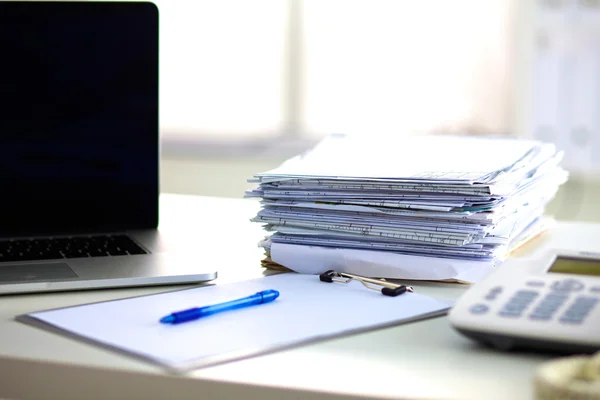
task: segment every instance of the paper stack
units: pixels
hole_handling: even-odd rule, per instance
[[[268,260],[298,272],[319,273],[329,269],[370,276],[410,279],[453,280],[473,282],[482,278],[516,246],[546,229],[551,220],[543,216],[546,204],[554,197],[559,186],[567,180],[567,172],[559,166],[562,155],[553,144],[515,138],[425,135],[390,138],[330,135],[306,153],[288,160],[276,169],[255,175],[249,182],[256,182],[258,187],[246,192],[246,197],[260,198],[262,207],[253,221],[262,223],[269,234],[260,244],[267,252]]]

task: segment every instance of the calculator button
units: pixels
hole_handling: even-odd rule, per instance
[[[534,300],[536,298],[534,297],[514,296],[510,299],[510,303],[519,304],[528,304]]]
[[[590,296],[578,296],[575,301],[575,304],[588,305],[592,306],[599,302],[600,301],[598,297]]]
[[[532,287],[542,287],[546,284],[542,281],[538,280],[533,280],[531,281],[527,281],[526,284],[527,286]]]
[[[537,297],[539,293],[537,291],[533,290],[520,290],[516,292],[515,297],[526,298],[533,298]]]
[[[570,310],[565,311],[565,312],[562,317],[562,318],[575,319],[582,319],[586,316],[587,312],[584,310],[573,308],[568,309]]]
[[[562,317],[558,320],[562,323],[569,324],[580,324],[584,321],[581,319],[579,319],[563,318]]]
[[[518,304],[511,303],[504,306],[502,310],[504,311],[511,312],[522,312],[526,307],[526,305]]]
[[[575,300],[561,316],[559,320],[560,322],[572,324],[578,324],[582,323],[590,312],[599,301],[597,297],[583,296],[578,296]]]
[[[569,298],[569,294],[565,293],[555,292],[551,292],[545,296],[544,300],[562,302]]]
[[[507,304],[508,305],[516,305],[520,306],[524,308],[528,306],[530,303],[534,301],[537,296],[524,296],[516,295],[511,298]]]
[[[503,310],[498,313],[498,314],[503,317],[507,317],[516,318],[520,317],[522,315],[521,312],[512,312],[505,310]]]
[[[518,291],[513,295],[509,301],[509,304],[519,304],[525,306],[529,305],[532,302],[539,296],[538,292],[534,291],[529,291],[521,290],[519,291]]]
[[[482,314],[486,313],[489,309],[489,306],[488,306],[484,304],[476,304],[470,307],[470,312],[474,314]]]
[[[537,311],[530,315],[529,314],[529,318],[535,320],[550,320],[552,317],[552,313],[545,313],[537,312]]]
[[[534,291],[526,290],[521,290],[516,292],[513,296],[504,306],[500,311],[498,315],[505,317],[520,317],[523,312],[538,295],[538,292]]]
[[[535,320],[548,320],[552,318],[557,310],[562,306],[569,297],[568,295],[560,293],[550,293],[544,297],[534,310],[528,317]]]
[[[572,279],[567,279],[563,280],[554,282],[551,286],[552,289],[556,291],[577,291],[582,290],[584,286],[582,282],[578,280]]]
[[[551,293],[551,294],[546,295],[542,300],[541,304],[556,306],[559,306],[566,302],[566,300],[570,297],[566,295],[556,295]]]
[[[491,288],[485,297],[485,300],[492,301],[490,300],[495,300],[499,294],[503,291],[503,288],[501,286],[497,286],[492,288]]]

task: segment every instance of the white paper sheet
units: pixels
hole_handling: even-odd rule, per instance
[[[296,272],[307,274],[319,274],[326,270],[333,269],[337,271],[373,277],[383,277],[389,279],[428,280],[458,280],[468,282],[477,282],[489,273],[499,263],[495,261],[478,261],[420,256],[406,255],[390,252],[314,246],[294,245],[279,243],[272,243],[270,251],[271,260]]]
[[[412,243],[404,243],[392,241],[384,242],[380,241],[356,240],[349,240],[346,238],[330,238],[290,235],[278,235],[270,237],[271,243],[278,243],[308,245],[343,248],[349,248],[369,250],[390,251],[404,254],[415,255],[427,255],[431,257],[446,257],[450,256],[473,259],[491,258],[495,256],[497,247],[485,250],[482,245],[476,244],[473,246],[482,246],[480,249],[467,247],[467,246],[459,248],[453,247],[443,247],[433,248],[429,246],[419,246]]]
[[[266,189],[318,189],[322,190],[327,189],[331,190],[335,189],[352,190],[380,190],[409,192],[423,192],[447,194],[484,195],[488,194],[488,190],[479,186],[455,185],[451,185],[428,183],[418,183],[410,184],[404,183],[378,182],[362,180],[340,180],[316,179],[297,179],[292,181],[288,180],[261,185]]]
[[[475,283],[481,280],[503,261],[509,253],[532,238],[549,229],[555,224],[554,218],[542,217],[526,228],[522,233],[501,249],[503,254],[495,260],[488,261],[409,255],[383,251],[303,245],[299,245],[283,243],[270,243],[269,254],[272,261],[299,273],[310,274],[319,274],[329,269],[366,276],[393,279],[424,280],[456,280],[468,283]]]
[[[385,208],[373,206],[337,203],[314,202],[303,202],[291,200],[264,200],[260,202],[264,208],[277,208],[292,209],[296,208],[305,209],[311,209],[337,211],[345,211],[365,213],[377,213],[383,215],[404,216],[436,220],[444,219],[455,220],[477,219],[483,221],[489,220],[480,214],[476,214],[472,212],[454,212],[452,213],[401,209],[389,208]]]
[[[379,138],[364,136],[330,135],[304,155],[290,159],[277,168],[256,176],[299,176],[320,178],[325,177],[339,178],[346,177],[395,178],[405,178],[431,180],[449,180],[469,182],[481,181],[498,171],[510,168],[536,146],[539,142],[527,140],[516,140],[509,138],[488,138],[484,140],[466,136],[430,135],[416,135]]]
[[[395,297],[388,297],[377,291],[367,289],[358,282],[344,284],[320,282],[318,276],[287,273],[253,280],[191,289],[28,314],[19,318],[27,323],[46,324],[70,334],[152,361],[175,371],[183,371],[265,353],[316,340],[396,324],[430,316],[444,314],[452,304],[416,293],[408,293]],[[280,291],[280,297],[271,303],[224,312],[201,319],[177,325],[161,325],[158,319],[175,311],[227,301],[247,296],[268,288]]]

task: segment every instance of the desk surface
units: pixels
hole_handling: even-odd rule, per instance
[[[46,309],[167,291],[181,287],[154,287],[6,296],[0,298],[0,398],[87,398],[200,398],[291,399],[362,398],[521,399],[533,398],[531,378],[538,365],[550,357],[541,354],[504,353],[482,347],[456,333],[443,317],[317,343],[263,356],[194,371],[183,376],[169,375],[158,367],[125,355],[22,324],[14,320],[15,315]],[[204,262],[216,264],[220,270],[216,284],[262,276],[266,272],[259,267],[263,252],[256,244],[264,235],[259,225],[248,222],[258,208],[257,201],[170,195],[162,195],[161,200],[161,230],[177,232],[181,241],[195,243],[204,255]],[[468,287],[455,284],[411,282],[420,293],[448,299],[457,299]],[[536,252],[556,240],[567,240],[564,228],[576,223],[560,223],[554,231],[521,249],[521,254]],[[600,226],[577,223],[598,242],[590,245],[600,249]],[[193,226],[211,227],[203,232]]]

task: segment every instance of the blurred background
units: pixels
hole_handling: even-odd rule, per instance
[[[274,168],[284,160],[307,149],[328,133],[350,133],[360,135],[404,135],[412,132],[518,136],[554,142],[566,154],[564,165],[572,174],[547,211],[560,219],[600,222],[600,22],[600,0],[174,0],[154,0],[160,11],[160,92],[162,152],[161,190],[165,192],[241,198],[250,185],[245,181],[255,173]]]

